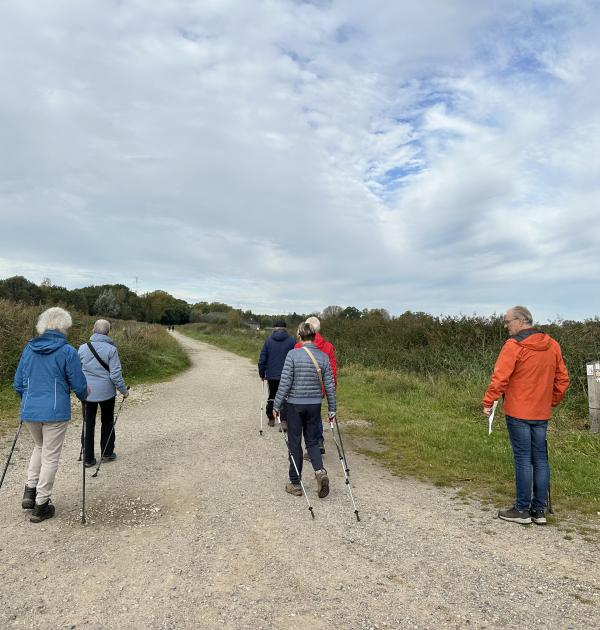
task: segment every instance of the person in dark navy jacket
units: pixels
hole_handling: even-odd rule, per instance
[[[70,391],[74,391],[80,400],[85,401],[90,391],[83,373],[77,352],[67,341],[67,332],[72,324],[72,318],[68,312],[58,306],[45,310],[40,316],[36,326],[39,336],[29,341],[23,352],[12,384],[21,399],[20,418],[26,423],[33,438],[34,446],[29,465],[22,507],[33,511],[30,521],[36,523],[52,517],[56,509],[50,501],[61,452],[71,414]]]
[[[275,422],[273,411],[273,402],[277,393],[283,367],[287,354],[295,346],[295,340],[287,331],[287,326],[285,320],[278,320],[274,322],[274,331],[265,341],[261,350],[258,363],[259,376],[263,381],[267,379],[269,391],[266,411],[269,426],[274,426]],[[281,414],[281,421],[283,430],[287,430],[287,422],[285,415],[285,404]]]

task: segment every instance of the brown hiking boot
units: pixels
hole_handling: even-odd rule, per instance
[[[268,421],[268,425],[269,427],[273,427],[275,426],[275,422],[274,419],[269,419]]]
[[[302,493],[302,488],[300,484],[294,484],[290,482],[288,482],[285,487],[286,492],[295,496],[300,496],[304,493]]]
[[[317,481],[317,492],[319,498],[325,498],[329,493],[329,481],[326,469],[321,469],[315,472],[315,476]]]
[[[279,431],[287,432],[288,429],[288,425],[287,420],[280,420],[280,426]]]

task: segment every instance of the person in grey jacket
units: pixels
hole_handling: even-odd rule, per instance
[[[115,399],[117,390],[126,398],[130,394],[123,378],[121,365],[117,349],[114,342],[108,335],[110,328],[110,323],[102,318],[95,322],[92,335],[89,342],[80,346],[78,352],[87,381],[91,388],[92,392],[83,406],[84,410],[85,423],[84,466],[89,467],[96,465],[94,450],[94,437],[97,408],[100,404],[101,416],[100,452],[104,461],[111,461],[117,458],[114,451],[115,435],[113,427]]]
[[[320,433],[322,390],[324,386],[328,403],[328,418],[335,420],[336,412],[336,396],[333,376],[328,356],[314,345],[315,329],[311,324],[304,322],[298,326],[298,334],[303,347],[292,350],[287,354],[274,404],[274,413],[279,416],[283,403],[287,398],[288,440],[290,461],[289,476],[290,481],[286,485],[286,492],[298,496],[302,495],[300,480],[303,464],[301,440],[303,435],[306,447],[316,476],[318,497],[323,498],[329,494],[329,480],[323,462],[318,442]]]

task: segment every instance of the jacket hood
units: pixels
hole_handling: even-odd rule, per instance
[[[526,337],[521,339],[521,340],[513,338],[518,344],[531,350],[538,351],[543,351],[548,350],[551,345],[551,337],[543,332],[531,329],[531,332]],[[526,333],[530,331],[522,331]]]
[[[103,342],[108,343],[112,345],[115,345],[113,339],[108,336],[103,334],[95,333],[91,335],[90,340],[92,342]]]
[[[55,330],[47,330],[44,334],[31,340],[29,346],[33,352],[40,354],[50,354],[67,344],[67,338],[65,334]]]
[[[287,340],[290,336],[288,332],[285,330],[280,330],[273,332],[271,336],[274,341],[278,341],[279,342]]]

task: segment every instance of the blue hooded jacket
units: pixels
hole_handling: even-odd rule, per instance
[[[72,389],[80,400],[85,401],[87,392],[87,384],[77,352],[67,341],[66,335],[56,330],[47,330],[44,334],[29,341],[22,354],[12,385],[21,398],[20,415],[22,421],[39,422],[69,421],[71,417],[70,390]]]
[[[259,358],[258,364],[259,376],[264,379],[273,380],[278,380],[280,379],[286,357],[289,351],[294,348],[295,342],[294,338],[285,330],[276,330],[264,342]]]

